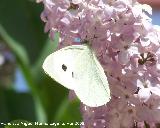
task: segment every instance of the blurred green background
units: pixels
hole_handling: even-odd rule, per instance
[[[44,23],[40,20],[40,15],[43,10],[43,4],[38,4],[33,0],[0,0],[0,122],[6,123],[10,122],[14,120],[26,120],[32,122],[38,121],[43,123],[62,122],[79,122],[82,120],[80,114],[80,107],[79,102],[69,102],[68,97],[68,90],[63,87],[55,82],[44,73],[42,69],[42,64],[46,56],[53,52],[55,50],[58,43],[58,35],[56,36],[54,41],[52,41],[48,38],[48,34],[44,32]],[[160,14],[160,9],[155,9],[153,15],[153,23],[160,24],[159,20]],[[72,128],[80,127],[78,126],[72,126]],[[58,126],[63,128],[66,126]],[[4,127],[1,124],[0,127]]]
[[[48,34],[44,32],[44,23],[40,20],[40,15],[43,10],[43,4],[38,4],[32,0],[0,0],[0,122],[6,123],[10,122],[14,120],[25,120],[33,122],[38,121],[43,123],[60,122],[79,122],[82,120],[80,114],[80,106],[78,102],[70,102],[68,99],[68,90],[55,82],[44,73],[42,69],[42,64],[46,56],[53,52],[55,50],[58,43],[58,35],[56,36],[54,41],[52,41],[48,38]],[[3,127],[2,124],[0,127]]]

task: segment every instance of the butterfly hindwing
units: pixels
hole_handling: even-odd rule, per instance
[[[77,81],[75,92],[82,102],[87,105],[91,107],[96,107],[101,106],[107,103],[110,99],[110,91],[109,86],[106,75],[105,74],[102,67],[98,61],[96,57],[89,47],[86,46],[87,48],[80,58],[81,61],[77,61],[75,65],[76,65],[75,70],[77,73],[75,72]]]

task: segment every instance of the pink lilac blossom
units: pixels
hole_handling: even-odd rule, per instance
[[[41,15],[41,19],[45,22],[45,32],[49,32],[50,36],[53,40],[55,32],[60,32],[60,39],[59,48],[69,45],[77,44],[80,42],[86,41],[91,44],[92,48],[95,52],[98,59],[103,67],[109,82],[112,98],[108,104],[100,107],[94,108],[81,104],[81,111],[85,125],[82,128],[134,128],[132,127],[143,128],[147,123],[152,128],[156,127],[155,124],[160,123],[160,27],[153,25],[150,16],[152,13],[152,8],[148,5],[139,3],[135,0],[38,0],[38,2],[43,2],[44,6],[44,10]],[[73,91],[71,96],[73,99]]]

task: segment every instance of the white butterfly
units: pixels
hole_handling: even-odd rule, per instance
[[[46,73],[52,78],[54,79],[65,87],[69,89],[74,90],[79,99],[86,105],[92,107],[96,107],[104,105],[111,99],[110,94],[109,84],[108,83],[107,78],[102,67],[98,61],[95,55],[88,45],[73,45],[72,46],[68,46],[57,51],[49,55],[45,60],[43,64],[43,68]]]

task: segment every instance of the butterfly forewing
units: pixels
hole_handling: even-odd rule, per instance
[[[74,90],[75,88],[75,82],[73,78],[73,71],[75,63],[75,60],[78,55],[83,51],[83,47],[72,46],[68,46],[68,47],[63,48],[49,55],[45,60],[43,64],[43,68],[46,73],[52,78],[56,81],[58,82],[67,88],[70,89]]]

